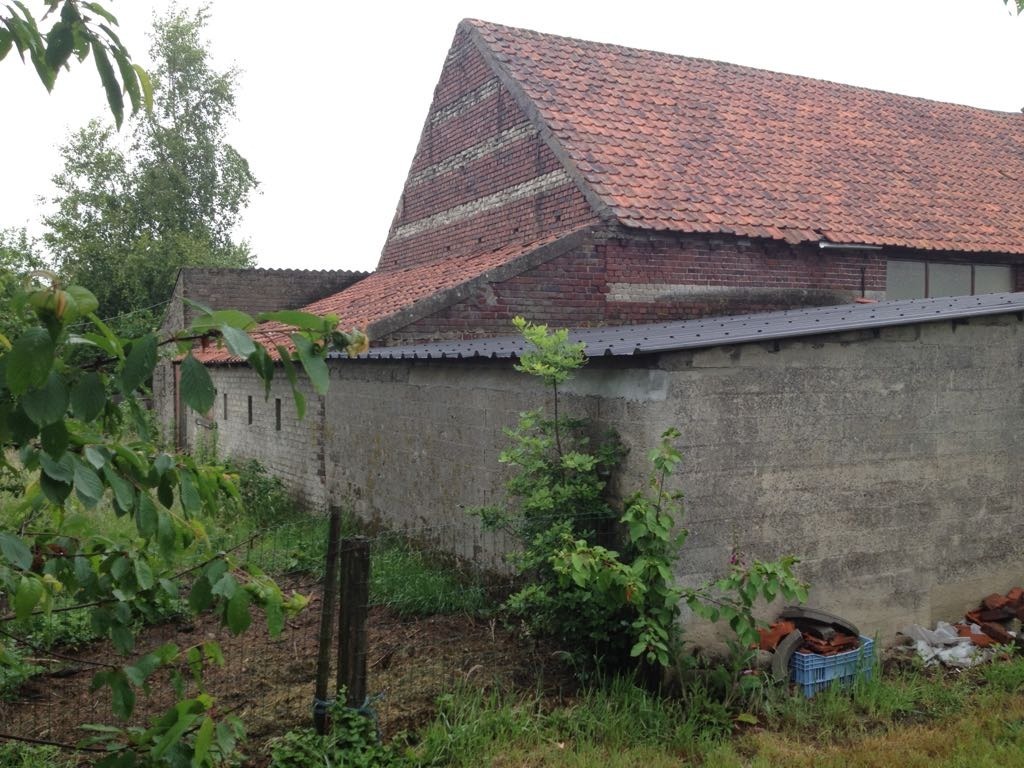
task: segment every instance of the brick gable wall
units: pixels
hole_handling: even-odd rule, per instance
[[[463,30],[458,32],[449,52],[378,268],[386,270],[439,262],[450,256],[486,252],[510,244],[531,242],[559,231],[598,221],[596,216],[573,181]]]

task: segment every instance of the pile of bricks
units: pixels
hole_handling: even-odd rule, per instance
[[[1019,636],[1020,622],[1024,620],[1024,588],[1015,587],[1004,595],[995,593],[984,598],[978,608],[965,614],[965,623],[954,624],[960,636],[969,637],[975,645],[986,647],[996,644],[1011,644]],[[974,627],[980,628],[981,633],[974,631]]]
[[[758,648],[767,651],[775,651],[783,639],[798,629],[802,636],[802,641],[795,651],[808,651],[827,656],[855,649],[860,645],[858,636],[848,634],[832,626],[810,621],[800,621],[799,626],[792,620],[782,619],[765,628],[759,628],[760,640]]]

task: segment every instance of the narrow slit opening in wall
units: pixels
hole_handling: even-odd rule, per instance
[[[253,420],[253,400],[251,395],[247,397],[247,410],[248,424],[252,426]]]
[[[223,420],[227,422],[228,416],[228,397],[227,393],[223,393],[222,397],[223,407]]]
[[[282,404],[280,398],[275,398],[275,430],[280,432],[281,428],[281,420]]]

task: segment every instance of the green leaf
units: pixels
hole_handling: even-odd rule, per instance
[[[9,31],[0,28],[0,60],[4,59],[11,49],[13,41],[13,38]]]
[[[56,461],[44,454],[39,456],[39,462],[43,469],[43,471],[55,480],[60,480],[63,482],[70,482],[75,479],[75,461],[69,453],[62,456]]]
[[[187,514],[193,514],[198,513],[201,509],[201,500],[197,488],[194,475],[190,470],[184,470],[179,473],[179,497],[182,508]]]
[[[47,44],[44,57],[47,66],[55,71],[64,65],[73,51],[74,43],[72,25],[62,20],[53,26],[47,36]]]
[[[190,607],[194,613],[198,613],[208,608],[212,601],[212,586],[208,578],[204,576],[195,581],[189,594],[188,602]]]
[[[131,483],[121,477],[109,462],[102,469],[104,477],[114,493],[114,500],[120,514],[125,514],[132,511],[135,506],[135,493],[134,488]]]
[[[120,128],[123,122],[124,105],[121,88],[107,54],[105,47],[101,41],[94,39],[91,46],[97,69],[106,94],[108,103],[118,128]]]
[[[131,103],[133,112],[138,111],[142,105],[141,95],[137,75],[123,47],[112,47],[111,52],[117,65],[125,91],[128,95]]]
[[[245,631],[249,626],[251,622],[251,617],[249,609],[251,598],[248,592],[243,589],[238,589],[228,602],[226,614],[226,619],[229,630],[234,634],[239,634]]]
[[[108,682],[112,692],[112,707],[116,716],[123,720],[128,720],[134,711],[135,695],[127,677],[121,670],[116,670],[109,675]]]
[[[79,316],[86,316],[96,311],[99,305],[97,298],[92,292],[82,286],[74,285],[66,287],[66,292],[74,302]]]
[[[213,405],[215,398],[215,389],[207,369],[189,353],[181,363],[180,388],[182,397],[190,408],[201,414],[207,413]]]
[[[88,313],[89,320],[100,330],[101,334],[88,333],[83,336],[91,341],[112,356],[122,359],[124,358],[122,342],[101,319],[97,317],[95,313]]]
[[[166,453],[161,453],[156,456],[153,462],[153,466],[156,471],[158,476],[161,477],[166,474],[168,470],[174,466],[174,460]]]
[[[196,715],[189,713],[182,708],[182,702],[177,707],[177,719],[167,729],[150,752],[151,757],[158,761],[170,747],[177,744],[183,735],[194,723],[198,719]]]
[[[121,375],[121,386],[123,394],[129,394],[141,386],[152,374],[157,362],[157,337],[153,334],[149,334],[133,341],[128,352]]]
[[[45,497],[53,504],[57,506],[62,506],[72,491],[72,486],[70,483],[58,481],[53,479],[45,473],[40,475],[40,487]]]
[[[261,322],[274,321],[287,325],[293,326],[299,329],[319,332],[332,330],[337,323],[331,323],[330,319],[313,314],[295,310],[283,310],[279,311],[267,312],[258,315],[257,320]]]
[[[158,513],[157,532],[156,539],[161,554],[165,559],[169,560],[175,555],[175,531],[171,516],[166,512],[160,510]]]
[[[256,326],[256,322],[252,316],[242,311],[230,309],[213,311],[206,307],[197,304],[197,308],[201,308],[203,315],[195,319],[189,329],[193,332],[202,332],[220,328],[226,326],[239,330],[246,330]]]
[[[94,507],[103,496],[104,486],[99,476],[93,468],[81,460],[74,460],[74,486],[79,499],[89,508]]]
[[[295,344],[301,362],[316,392],[321,395],[325,395],[329,385],[329,374],[325,360],[315,353],[312,342],[298,334],[293,334],[291,338]]]
[[[0,553],[9,563],[22,570],[27,570],[31,567],[33,558],[31,551],[27,545],[18,537],[12,534],[0,532]]]
[[[271,636],[277,636],[283,631],[284,625],[284,619],[280,597],[275,595],[266,600],[264,607],[268,631]]]
[[[95,445],[86,445],[83,449],[82,453],[86,460],[97,470],[101,470],[107,463],[111,456],[110,452],[103,446]]]
[[[234,576],[230,573],[225,573],[214,586],[212,590],[212,594],[222,596],[225,600],[230,600],[239,589],[238,583]]]
[[[270,391],[275,369],[274,362],[265,348],[261,345],[257,345],[252,353],[248,358],[248,363],[253,370],[258,374],[263,381],[265,392],[265,397],[269,397]]]
[[[299,419],[303,419],[305,412],[305,398],[298,386],[298,381],[296,372],[289,351],[280,344],[277,348],[283,368],[290,383],[296,408],[297,414]]]
[[[116,26],[118,23],[117,19],[109,12],[99,4],[95,2],[83,2],[82,5],[89,10],[104,18],[107,22]]]
[[[151,538],[157,533],[158,523],[158,515],[156,507],[149,495],[142,492],[139,496],[135,519],[138,532],[142,536],[147,539]]]
[[[238,357],[247,358],[255,351],[256,345],[248,334],[244,331],[229,325],[221,325],[219,328],[228,347],[231,352]]]
[[[146,71],[139,65],[133,63],[133,68],[138,78],[139,84],[142,90],[143,102],[145,108],[147,112],[151,112],[153,108],[153,89],[150,77]]]
[[[14,606],[16,618],[20,620],[28,619],[33,610],[43,596],[44,590],[41,580],[31,576],[22,576],[14,595]]]
[[[43,450],[52,457],[58,457],[64,454],[69,444],[70,437],[66,426],[64,420],[60,420],[47,426],[40,430],[40,437]]]
[[[154,577],[152,571],[147,563],[141,557],[137,557],[134,562],[136,581],[141,589],[148,589],[152,587],[154,583]]]
[[[134,647],[135,641],[134,633],[129,626],[121,625],[113,625],[110,630],[111,642],[118,651],[122,653],[130,653]]]
[[[203,720],[198,729],[194,740],[192,764],[193,768],[199,768],[205,764],[204,762],[209,752],[213,737],[214,731],[214,721],[207,715]]]
[[[12,348],[5,357],[7,385],[13,395],[22,395],[30,389],[43,386],[47,380],[54,361],[54,345],[49,333],[44,328],[34,327],[26,331],[14,341]]]
[[[68,406],[68,392],[61,376],[55,371],[50,371],[45,383],[39,388],[27,392],[22,398],[22,405],[26,414],[33,422],[42,427],[55,423],[63,418]]]
[[[174,503],[173,481],[170,475],[166,475],[160,479],[157,489],[157,497],[159,501],[166,509],[170,509]]]

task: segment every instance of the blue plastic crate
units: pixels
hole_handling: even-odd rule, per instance
[[[874,643],[871,638],[860,636],[861,644],[858,648],[845,652],[829,656],[799,651],[793,654],[789,663],[791,680],[802,687],[805,696],[810,699],[818,692],[826,689],[835,683],[846,687],[854,682],[858,674],[864,679],[870,679],[874,664]]]

